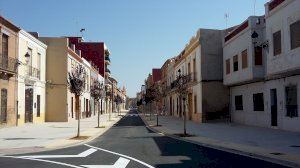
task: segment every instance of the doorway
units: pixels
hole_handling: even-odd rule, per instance
[[[193,98],[192,93],[189,93],[188,96],[188,116],[189,120],[192,120],[192,116],[193,106],[192,96]]]
[[[33,90],[32,86],[26,86],[25,89],[25,123],[33,122]]]
[[[276,89],[272,89],[270,90],[271,100],[271,126],[276,126],[278,125],[277,116],[277,93]]]
[[[1,103],[1,107],[0,105],[1,109],[0,118],[0,123],[6,123],[7,121],[7,89],[1,89],[1,101],[0,99]]]

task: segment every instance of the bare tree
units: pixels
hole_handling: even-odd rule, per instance
[[[181,75],[181,71],[179,70],[178,69],[179,75],[177,78],[176,82],[177,88],[177,92],[179,95],[179,99],[182,100],[183,100],[184,107],[183,107],[184,123],[184,131],[183,136],[187,136],[188,135],[186,131],[186,113],[185,109],[187,96],[189,92],[188,89],[188,83],[189,79],[188,76]]]
[[[86,72],[83,66],[82,65],[78,65],[77,67],[70,72],[68,74],[68,86],[70,90],[71,93],[75,94],[75,110],[77,117],[78,122],[77,137],[81,136],[80,135],[80,117],[81,119],[80,110],[79,99],[82,94],[83,93],[85,88]]]
[[[145,97],[145,101],[146,105],[149,105],[150,107],[150,115],[149,117],[151,121],[152,108],[151,108],[153,101],[154,103],[155,97],[155,86],[153,85],[149,86],[148,87],[146,90]]]
[[[101,109],[101,115],[102,113],[102,101],[104,97],[104,87],[103,83],[101,83],[97,80],[95,80],[91,86],[91,95],[94,99],[94,110],[95,112],[96,102],[99,102],[100,99],[100,110],[98,108],[98,123],[97,128],[100,128],[100,111]]]

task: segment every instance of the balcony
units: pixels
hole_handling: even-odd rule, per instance
[[[110,57],[109,56],[105,56],[105,62],[108,64],[110,64],[111,60],[110,62]]]
[[[183,84],[190,85],[194,83],[195,82],[197,82],[197,76],[195,72],[193,73],[189,73],[188,75],[184,75],[182,76]],[[179,79],[176,79],[176,80],[172,82],[170,86],[170,90],[175,89],[178,87],[179,83]]]
[[[8,57],[8,56],[0,54],[0,70],[3,70],[7,72],[16,73],[17,71],[17,63],[18,63],[17,59]]]
[[[107,67],[105,70],[106,73],[110,74],[111,72]]]
[[[40,70],[31,66],[27,65],[26,68],[26,75],[32,77],[40,79]]]

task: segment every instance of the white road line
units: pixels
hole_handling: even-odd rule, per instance
[[[70,164],[60,162],[47,160],[40,159],[30,158],[17,157],[11,156],[0,156],[1,157],[11,158],[18,159],[30,160],[35,161],[45,162],[55,164],[61,165],[74,168],[82,168],[82,167]]]
[[[87,168],[127,168],[125,167],[129,164],[130,160],[120,157],[115,163],[114,165],[80,165]]]
[[[114,152],[104,149],[97,147],[96,147],[86,144],[83,145],[96,149],[109,153],[113,154],[129,159],[137,162],[149,168],[154,168],[154,167],[144,162],[132,157],[122,154],[115,152]]]
[[[34,155],[20,156],[20,158],[77,158],[86,157],[93,153],[97,151],[96,149],[91,148],[77,155]]]

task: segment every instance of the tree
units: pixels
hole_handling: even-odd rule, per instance
[[[75,110],[78,122],[77,135],[78,138],[80,135],[80,117],[81,117],[80,113],[81,109],[80,111],[79,99],[82,94],[83,93],[85,88],[86,72],[83,66],[81,65],[77,65],[72,71],[68,73],[68,85],[70,92],[74,94],[75,96]]]
[[[176,90],[179,95],[179,99],[182,100],[183,100],[184,106],[183,110],[184,120],[184,131],[183,135],[186,136],[187,136],[186,129],[186,117],[185,104],[187,97],[188,93],[189,93],[187,84],[188,84],[189,79],[188,76],[185,76],[181,75],[181,71],[179,70],[178,69],[179,75],[177,78],[176,82],[177,90]]]
[[[153,88],[153,101],[155,102],[156,106],[156,114],[157,112],[156,120],[157,118],[156,126],[159,126],[158,121],[158,120],[160,113],[158,109],[158,105],[161,101],[161,99],[164,95],[164,94],[161,88],[158,83],[156,83],[154,84],[152,90]]]
[[[95,112],[96,101],[97,103],[100,99],[100,103],[101,115],[102,113],[102,101],[104,97],[104,87],[103,83],[101,83],[97,80],[95,80],[91,86],[91,95],[94,99],[94,110]],[[98,110],[98,124],[97,128],[100,128],[100,110]]]
[[[151,119],[151,113],[152,115],[151,109],[152,111],[151,106],[152,103],[155,99],[155,87],[156,86],[152,85],[150,86],[146,89],[145,98],[145,103],[148,105],[150,105],[150,121]]]
[[[119,116],[120,114],[119,113],[120,111],[119,106],[122,102],[123,104],[123,100],[120,95],[115,96],[117,97],[113,97],[116,99],[114,101],[116,102],[118,113]]]

